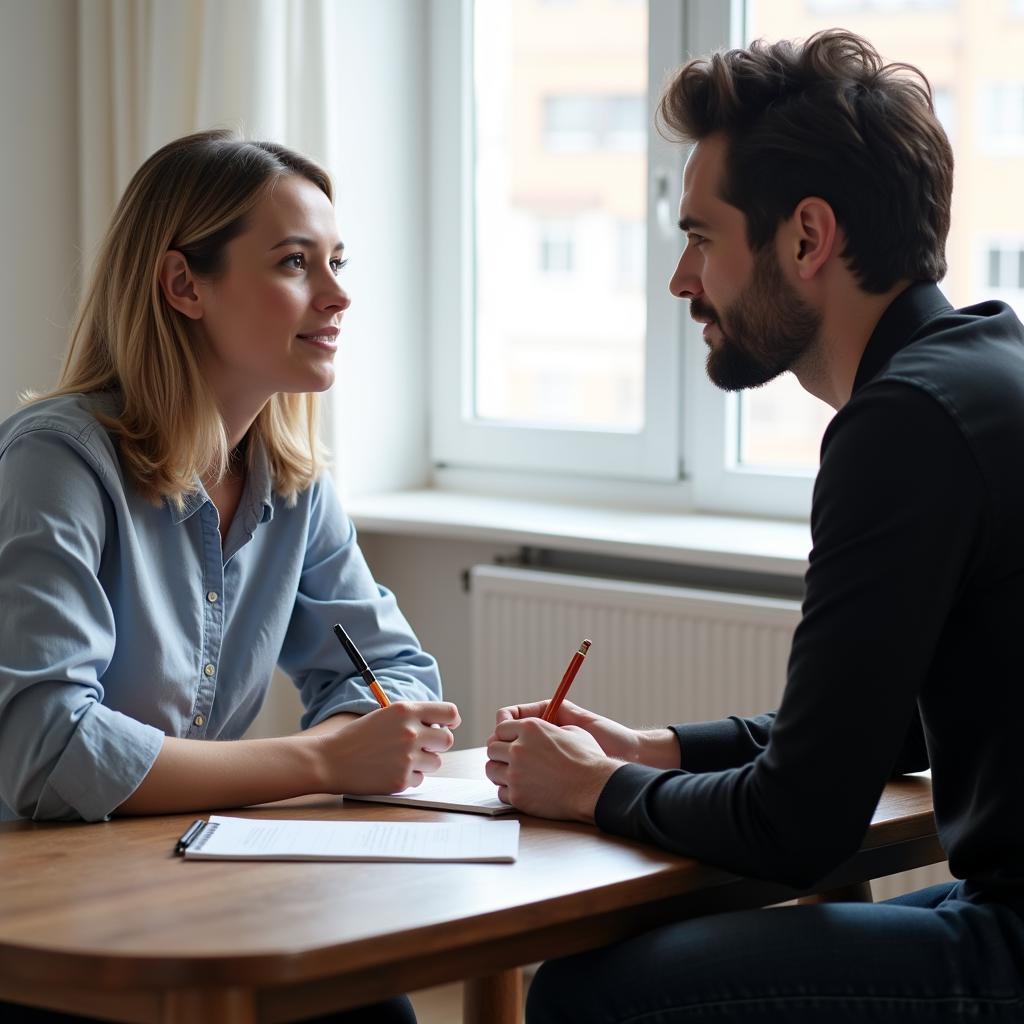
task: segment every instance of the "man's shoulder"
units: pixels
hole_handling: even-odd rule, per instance
[[[1004,412],[1011,418],[1017,413],[1024,424],[1024,326],[1009,305],[997,301],[990,301],[961,309],[949,309],[932,318],[908,344],[898,350],[864,390],[866,395],[890,384],[902,384],[920,389],[935,399],[951,413],[971,423],[977,415],[991,412],[992,406],[1008,405]]]

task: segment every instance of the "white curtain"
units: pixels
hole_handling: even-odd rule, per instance
[[[290,146],[332,169],[328,127],[335,117],[329,53],[336,38],[335,5],[324,0],[79,0],[79,66],[80,238],[83,261],[87,266],[120,194],[140,163],[165,142],[194,130],[221,126],[237,128],[249,137],[270,139]]]

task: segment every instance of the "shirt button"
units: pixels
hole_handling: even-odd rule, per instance
[[[213,664],[207,664],[204,668],[204,674],[208,677],[212,677],[215,673],[215,668]]]
[[[212,590],[207,593],[207,600],[211,603],[215,603],[218,599],[218,593]]]
[[[204,725],[205,719],[202,714],[198,714],[194,716],[193,722],[195,726],[200,727]]]

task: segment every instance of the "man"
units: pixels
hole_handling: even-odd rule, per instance
[[[915,69],[884,64],[868,42],[835,29],[798,44],[758,44],[684,65],[662,99],[660,117],[677,138],[696,142],[685,169],[679,221],[687,242],[670,286],[704,328],[709,376],[724,389],[759,386],[786,370],[838,411],[824,437],[811,517],[813,539],[802,619],[794,638],[784,695],[777,714],[637,732],[565,703],[554,725],[539,720],[546,702],[503,709],[489,746],[488,774],[504,799],[529,813],[584,821],[749,875],[808,887],[856,851],[888,777],[931,766],[939,834],[957,881],[882,904],[832,904],[727,914],[676,924],[609,948],[542,966],[530,993],[529,1021],[653,1022],[703,1020],[774,1022],[1024,1020],[1024,806],[1017,732],[1024,708],[1021,662],[1024,580],[1024,328],[1007,305],[994,302],[954,311],[934,284],[944,276],[952,176],[952,152],[933,111],[928,84]]]

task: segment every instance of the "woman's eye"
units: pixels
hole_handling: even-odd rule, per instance
[[[336,274],[340,272],[348,263],[348,259],[335,258],[330,261],[332,270]]]
[[[305,256],[301,253],[292,253],[283,260],[281,265],[293,268],[294,269],[303,269],[305,265]]]

